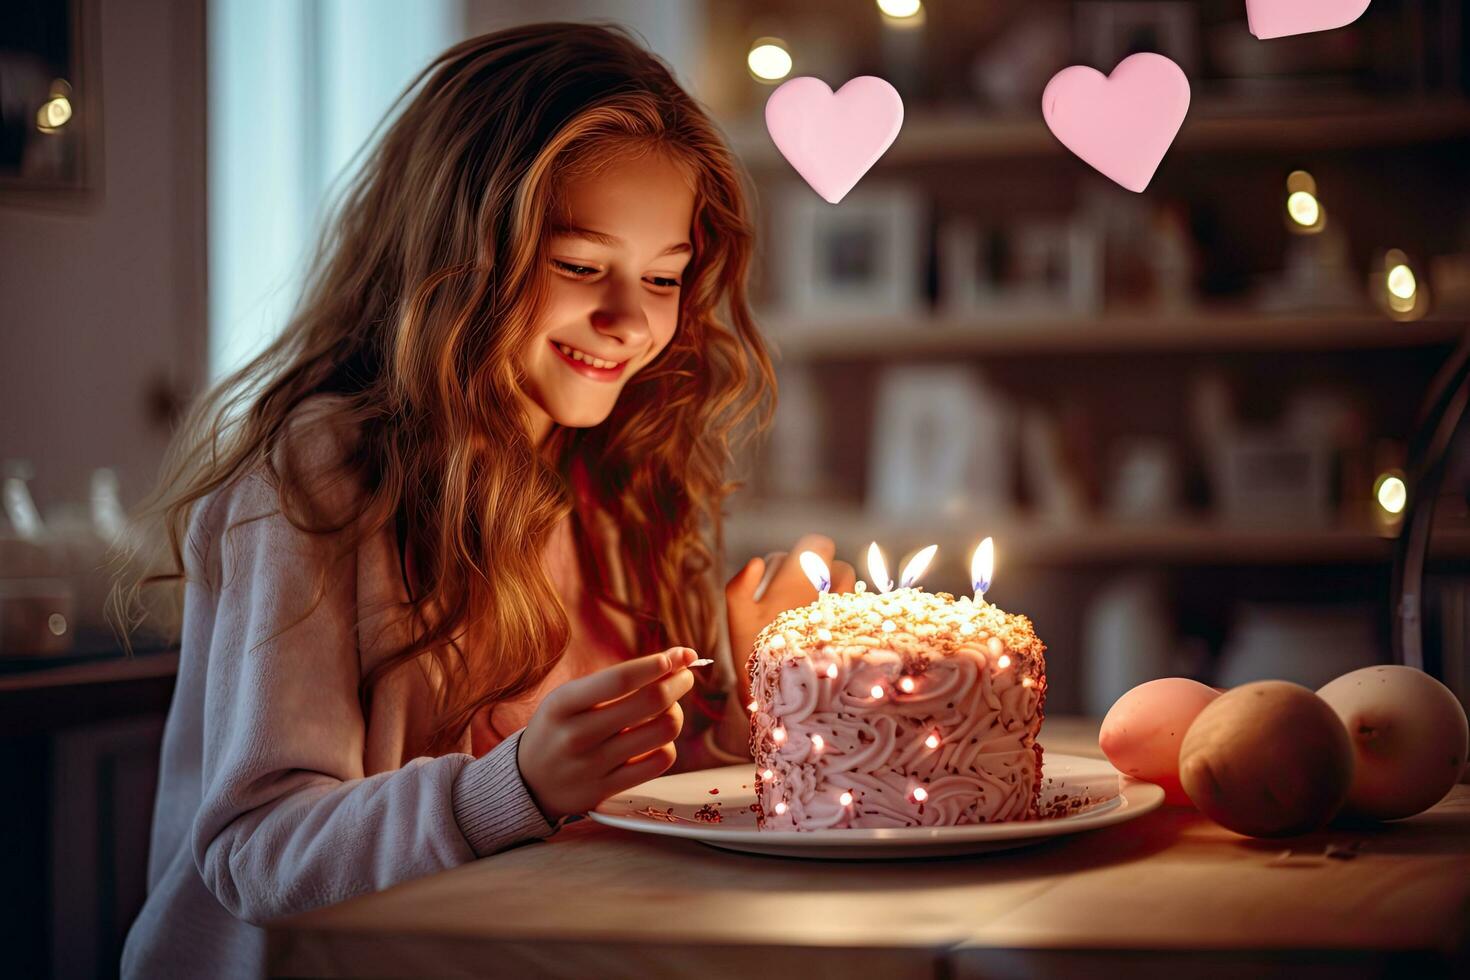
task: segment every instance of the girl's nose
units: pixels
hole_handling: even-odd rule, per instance
[[[650,336],[650,331],[647,317],[636,293],[637,287],[610,285],[603,295],[601,301],[591,316],[592,325],[601,332],[617,338],[625,345],[635,349],[645,344]]]

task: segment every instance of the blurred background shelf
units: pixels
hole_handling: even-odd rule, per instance
[[[1264,314],[1246,311],[1202,310],[1175,313],[1108,313],[1093,317],[940,315],[913,317],[823,319],[774,315],[759,317],[781,358],[808,360],[966,354],[1000,354],[1179,351],[1304,351],[1407,348],[1452,344],[1470,328],[1465,317],[1439,316],[1405,324],[1371,312]]]
[[[1316,528],[1234,525],[1203,519],[1176,518],[1143,524],[1088,518],[1073,524],[1056,524],[1022,516],[990,520],[980,517],[891,518],[868,513],[860,507],[785,505],[735,512],[726,519],[727,548],[738,555],[755,555],[787,548],[804,533],[824,533],[836,542],[838,556],[862,571],[869,542],[877,540],[894,566],[898,549],[912,551],[931,543],[939,544],[934,573],[965,576],[971,550],[980,537],[992,535],[997,543],[997,562],[1005,567],[1082,565],[1097,563],[1186,564],[1191,565],[1383,563],[1390,561],[1395,533],[1366,524]],[[1469,526],[1435,532],[1434,555],[1447,559],[1470,559]]]
[[[1470,100],[1455,98],[1407,98],[1296,101],[1285,105],[1245,103],[1238,99],[1195,102],[1171,149],[1171,154],[1324,151],[1381,147],[1470,138]],[[974,109],[950,109],[916,113],[906,117],[902,131],[879,165],[885,168],[919,163],[980,160],[1068,154],[1036,114],[1009,116],[984,115]],[[730,124],[727,131],[736,150],[747,164],[761,169],[787,166],[758,119]]]

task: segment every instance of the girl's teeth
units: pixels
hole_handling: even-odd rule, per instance
[[[586,355],[582,352],[564,344],[558,344],[559,349],[566,355],[576,360],[585,362],[597,368],[604,369],[609,369],[616,366],[618,362],[607,361]]]

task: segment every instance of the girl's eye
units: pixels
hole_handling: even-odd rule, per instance
[[[588,278],[597,274],[599,270],[588,267],[553,259],[553,265],[573,278],[582,279]],[[652,277],[652,284],[661,288],[678,288],[681,284],[679,280],[666,277]]]
[[[584,278],[595,274],[598,270],[588,267],[563,262],[559,260],[553,260],[553,264],[560,269],[577,278]]]

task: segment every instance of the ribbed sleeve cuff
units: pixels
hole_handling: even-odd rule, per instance
[[[477,856],[484,857],[527,839],[546,837],[554,833],[564,821],[559,821],[555,827],[547,821],[526,786],[518,767],[517,754],[522,729],[514,733],[481,758],[472,761],[461,770],[453,786],[453,812],[458,825]]]

